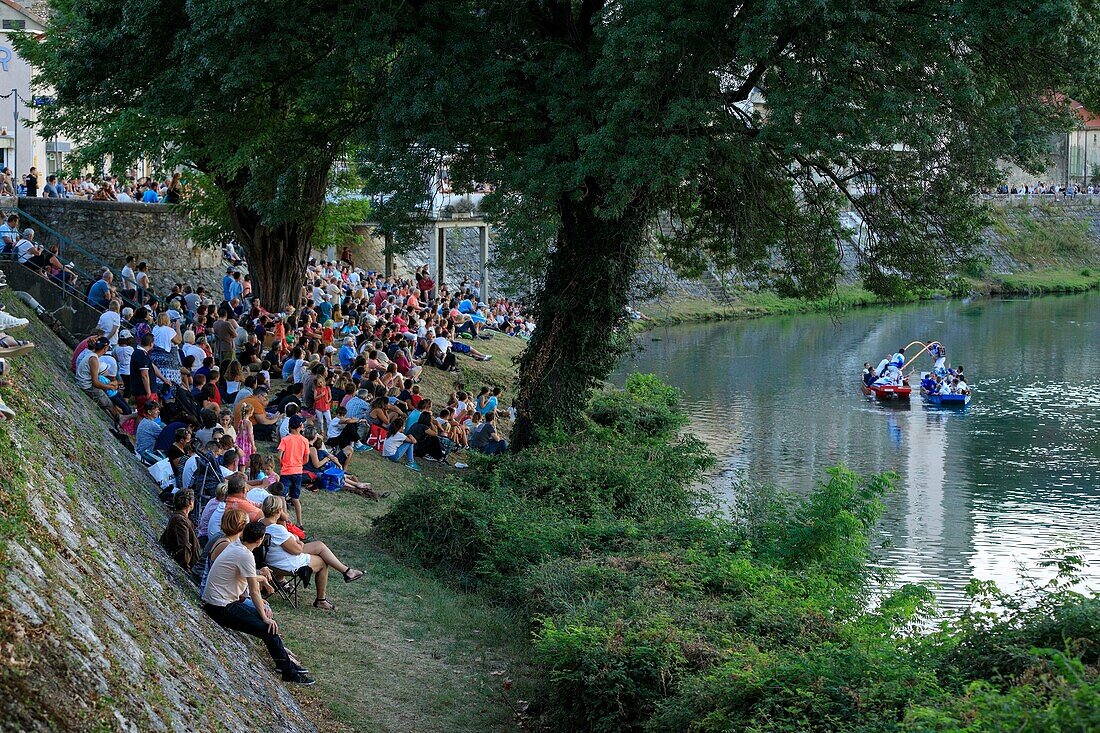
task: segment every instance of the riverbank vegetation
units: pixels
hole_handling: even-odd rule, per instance
[[[1009,274],[954,278],[950,289],[913,291],[896,297],[883,298],[857,285],[840,285],[832,296],[818,299],[807,299],[784,297],[768,291],[747,291],[735,293],[729,302],[723,303],[711,298],[679,298],[655,301],[639,307],[646,319],[633,321],[630,329],[637,331],[655,327],[691,323],[807,313],[838,312],[861,307],[904,304],[927,300],[955,297],[1024,295],[1029,296],[1078,293],[1100,289],[1100,268],[1055,268],[1051,267]]]
[[[530,633],[532,689],[544,691],[529,708],[530,727],[574,731],[859,731],[938,731],[1053,730],[1070,721],[1081,731],[1100,725],[1100,602],[1069,590],[1081,562],[1071,554],[1056,560],[1057,578],[1021,597],[1003,595],[988,583],[972,583],[973,608],[936,625],[931,591],[916,585],[890,589],[873,567],[872,535],[891,476],[858,476],[843,468],[833,468],[810,497],[802,500],[766,491],[724,516],[695,482],[712,457],[698,440],[682,434],[677,392],[649,376],[633,375],[622,392],[600,393],[571,429],[540,437],[538,445],[522,453],[478,462],[478,471],[426,481],[401,496],[387,514],[376,520],[376,540],[449,581],[516,613]]]

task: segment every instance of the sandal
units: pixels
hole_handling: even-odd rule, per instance
[[[363,571],[351,568],[348,568],[342,575],[345,583],[350,583],[362,578],[364,574]]]
[[[18,356],[29,352],[35,347],[34,343],[27,341],[16,339],[8,335],[4,335],[0,337],[0,357]]]
[[[334,612],[338,609],[326,598],[314,600],[313,607],[321,610]]]

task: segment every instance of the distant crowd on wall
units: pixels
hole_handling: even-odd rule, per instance
[[[10,168],[0,169],[0,196],[36,197],[101,201],[113,201],[123,203],[176,204],[181,202],[186,194],[186,187],[179,172],[161,178],[138,175],[137,171],[131,169],[122,177],[111,175],[83,175],[68,177],[50,174],[44,176],[33,167],[16,182]]]
[[[1059,198],[1073,198],[1079,195],[1089,195],[1100,194],[1100,185],[1091,184],[1084,186],[1074,183],[1066,185],[1056,184],[1045,184],[1040,181],[1034,184],[1016,185],[1002,184],[993,192],[998,195],[1049,196]]]
[[[333,611],[330,577],[352,582],[363,576],[306,532],[308,491],[350,490],[376,500],[387,495],[349,472],[356,451],[419,470],[421,459],[461,470],[464,451],[498,455],[509,447],[501,431],[514,415],[498,386],[486,385],[475,391],[459,387],[438,404],[420,391],[425,369],[460,372],[460,357],[486,362],[493,357],[476,348],[492,338],[529,338],[535,326],[519,304],[506,298],[483,299],[479,282],[435,283],[426,265],[408,277],[386,277],[354,266],[349,257],[338,261],[310,261],[298,300],[270,310],[254,292],[246,270],[229,265],[217,293],[181,282],[162,292],[148,282],[148,265],[128,257],[118,280],[106,269],[88,292],[88,301],[103,311],[97,326],[74,350],[70,367],[79,388],[112,418],[114,433],[157,478],[171,515],[161,543],[198,585],[203,607],[216,624],[261,638],[284,680],[304,685],[314,682],[302,661],[286,648],[267,595],[297,598],[296,587],[314,584],[316,609]]]

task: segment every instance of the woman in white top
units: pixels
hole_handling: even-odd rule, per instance
[[[364,572],[349,567],[341,562],[323,542],[304,543],[282,524],[288,519],[285,498],[278,496],[269,496],[263,501],[264,524],[271,539],[266,558],[267,565],[300,577],[307,588],[311,577],[316,574],[316,599],[312,605],[318,609],[334,611],[336,607],[325,597],[329,567],[335,569],[343,575],[346,584],[362,578]]]
[[[178,321],[174,323],[170,320],[168,313],[164,312],[158,316],[157,326],[153,328],[152,332],[154,339],[154,346],[162,351],[171,352],[175,345],[182,343],[183,339],[182,334],[180,333]]]

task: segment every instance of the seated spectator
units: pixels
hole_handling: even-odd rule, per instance
[[[208,546],[210,522],[215,512],[219,513],[220,518],[225,516],[224,506],[227,496],[228,484],[224,483],[218,487],[213,499],[208,502],[202,513],[199,521],[196,527],[196,531],[200,545],[204,547]],[[247,521],[247,516],[241,513],[244,521]],[[217,524],[214,529],[217,530]]]
[[[197,584],[199,579],[194,571],[194,567],[202,553],[197,534],[189,516],[194,508],[194,495],[190,490],[184,489],[173,495],[173,510],[167,526],[159,540],[169,554],[189,575]]]
[[[283,497],[271,496],[264,500],[263,509],[265,532],[272,537],[266,560],[267,564],[282,571],[295,574],[302,578],[303,585],[308,588],[312,576],[316,578],[316,598],[312,606],[324,610],[335,611],[336,607],[326,597],[329,567],[342,574],[345,583],[353,582],[363,577],[363,572],[343,564],[323,542],[304,543],[290,532],[285,525],[288,519],[286,503]]]
[[[390,424],[388,430],[389,435],[383,443],[382,456],[394,462],[400,462],[402,458],[406,458],[408,468],[415,471],[420,471],[420,466],[415,462],[414,451],[416,439],[403,433],[404,419],[400,417],[394,419]]]
[[[112,284],[113,280],[113,273],[108,269],[104,268],[99,279],[92,285],[88,293],[88,300],[91,305],[98,310],[102,310],[106,309],[112,297],[114,296]]]
[[[156,453],[155,444],[163,429],[160,419],[160,407],[158,403],[148,402],[143,405],[142,414],[135,433],[135,450],[145,463],[150,465],[160,460],[163,456]]]
[[[470,435],[470,448],[491,455],[501,454],[507,451],[508,445],[506,440],[499,438],[496,432],[495,426],[496,412],[490,412],[484,415],[484,424]]]
[[[315,683],[288,656],[278,632],[278,627],[268,605],[262,599],[260,577],[257,571],[253,552],[265,539],[265,525],[261,522],[252,522],[245,526],[240,538],[228,543],[211,563],[202,597],[204,610],[220,626],[256,636],[264,642],[284,682],[308,685]]]

